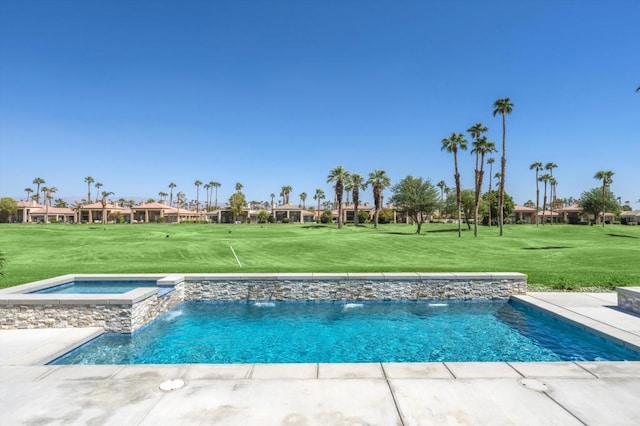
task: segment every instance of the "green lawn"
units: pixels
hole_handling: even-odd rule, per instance
[[[4,276],[0,278],[0,288],[69,273],[294,272],[453,272],[457,271],[520,272],[528,275],[530,284],[564,288],[587,286],[613,287],[620,285],[640,285],[640,227],[610,225],[606,227],[558,225],[549,226],[517,225],[505,226],[505,237],[499,237],[497,229],[479,228],[479,238],[474,238],[471,231],[464,231],[462,238],[457,238],[454,225],[427,224],[422,235],[414,235],[415,227],[407,225],[381,225],[377,230],[371,225],[360,227],[348,226],[338,231],[335,226],[278,224],[257,225],[182,224],[95,225],[37,224],[1,224],[0,229],[0,250],[6,258]],[[235,251],[242,265],[237,264],[230,247]]]

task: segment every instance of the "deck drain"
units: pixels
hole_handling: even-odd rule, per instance
[[[532,390],[540,392],[543,392],[548,390],[548,388],[546,384],[536,379],[525,378],[520,380],[520,383],[525,387]]]
[[[183,380],[179,379],[175,379],[173,380],[168,380],[160,384],[159,389],[165,391],[171,391],[176,390],[182,388],[185,384]]]

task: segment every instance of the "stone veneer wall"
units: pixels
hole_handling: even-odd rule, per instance
[[[58,328],[75,327],[103,327],[107,332],[124,333],[130,333],[151,321],[183,301],[184,295],[184,285],[181,283],[176,285],[174,291],[160,297],[153,295],[135,303],[112,304],[108,303],[102,304],[78,302],[74,304],[67,302],[63,304],[33,304],[21,303],[0,305],[0,329]]]
[[[379,280],[356,279],[344,280],[251,280],[230,280],[226,281],[201,279],[197,281],[189,281],[185,289],[185,301],[214,301],[271,300],[275,301],[290,300],[304,301],[317,300],[419,300],[452,299],[468,300],[473,299],[505,299],[514,294],[525,294],[527,289],[526,278],[520,279],[465,279],[457,280],[448,278],[421,280]]]
[[[635,313],[640,315],[640,287],[631,287],[629,288],[618,288],[617,291],[618,301],[618,305],[621,309]]]
[[[149,295],[149,289],[137,289],[127,295],[110,296],[103,301],[97,295],[91,295],[83,301],[83,296],[71,295],[55,299],[50,295],[33,295],[16,292],[0,292],[0,329],[48,328],[61,327],[103,327],[107,332],[131,333],[184,301],[272,301],[290,300],[294,301],[331,300],[357,301],[372,300],[507,299],[513,294],[525,294],[527,290],[526,275],[513,273],[437,274],[398,273],[394,274],[317,274],[299,274],[266,276],[262,274],[217,274],[184,276],[184,281],[176,284],[173,291],[159,297],[155,294]]]

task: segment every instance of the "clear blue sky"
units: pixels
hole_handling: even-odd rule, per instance
[[[266,201],[284,185],[293,186],[292,202],[304,191],[311,200],[316,188],[333,193],[325,177],[337,164],[366,177],[373,169],[385,169],[394,183],[410,174],[453,184],[453,157],[440,150],[442,138],[481,122],[489,127],[488,137],[501,145],[501,119],[492,115],[492,104],[497,98],[510,97],[515,107],[507,120],[507,190],[519,204],[536,197],[531,162],[555,162],[559,197],[579,197],[582,191],[600,185],[592,176],[599,170],[614,170],[613,192],[640,209],[640,125],[640,25],[640,2],[636,0],[334,1],[54,1],[0,1],[0,196],[25,197],[24,189],[38,176],[59,189],[56,196],[71,200],[86,197],[85,176],[91,176],[116,198],[156,198],[172,182],[192,200],[196,195],[194,180],[222,182],[218,198],[225,201],[240,181],[248,200]],[[463,187],[473,187],[473,156],[462,152],[460,162]],[[370,188],[363,198],[372,199]]]

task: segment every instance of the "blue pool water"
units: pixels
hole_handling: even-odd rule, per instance
[[[546,315],[537,314],[520,304],[509,302],[448,302],[435,303],[419,302],[373,302],[353,304],[334,302],[311,303],[293,302],[261,303],[219,303],[197,302],[184,303],[132,335],[104,335],[56,360],[54,364],[286,363],[351,362],[510,361],[611,360],[640,360],[640,355]]]
[[[130,281],[132,280],[106,280],[102,281],[92,280],[78,280],[62,284],[32,292],[35,294],[93,294],[124,293],[140,287],[156,287],[156,281],[146,280]]]

